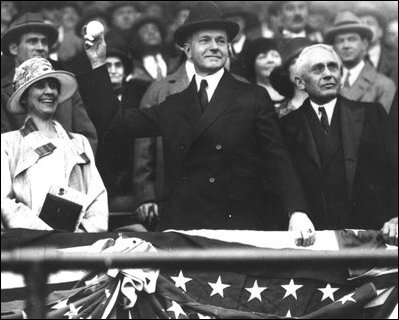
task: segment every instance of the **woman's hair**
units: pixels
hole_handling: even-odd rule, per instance
[[[295,92],[295,85],[290,81],[289,65],[284,67],[283,66],[279,66],[275,68],[272,72],[270,76],[270,82],[273,88],[281,95],[289,99],[293,99]]]

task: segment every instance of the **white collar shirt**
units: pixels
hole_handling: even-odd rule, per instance
[[[202,80],[206,80],[208,85],[206,89],[207,94],[208,98],[208,102],[211,100],[214,93],[224,73],[224,68],[223,68],[213,74],[209,75],[205,77],[201,77],[200,75],[196,74],[195,77],[197,87],[197,91],[199,91],[201,82]]]
[[[320,111],[319,112],[319,107],[324,107],[328,118],[329,125],[331,125],[332,118],[337,100],[337,98],[336,98],[325,104],[321,105],[316,104],[316,103],[311,100],[310,101],[311,105],[319,119],[320,121],[322,116],[322,115]]]
[[[381,45],[379,44],[370,48],[368,51],[369,58],[374,68],[377,68],[380,60],[381,54]]]
[[[305,30],[301,31],[302,32],[295,33],[285,29],[283,29],[282,34],[284,38],[291,39],[301,37],[305,38],[307,37],[306,32]]]
[[[143,57],[143,66],[153,79],[157,79],[157,64],[158,64],[161,70],[162,76],[162,78],[166,77],[167,73],[167,67],[166,63],[161,54],[157,53],[154,57],[154,55],[150,55]]]
[[[365,65],[365,63],[362,59],[360,62],[360,63],[353,68],[351,69],[347,69],[345,66],[343,69],[343,75],[341,79],[343,85],[345,80],[349,70],[350,74],[349,81],[350,86],[352,86],[359,76],[362,70]]]
[[[194,64],[190,61],[187,60],[185,63],[185,68],[186,72],[189,82],[191,82],[195,74],[196,74]]]

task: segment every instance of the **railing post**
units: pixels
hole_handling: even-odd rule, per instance
[[[24,275],[27,288],[27,313],[28,319],[44,319],[46,314],[45,309],[46,288],[47,284],[48,274],[44,267],[42,263],[38,262],[34,262],[29,266]]]

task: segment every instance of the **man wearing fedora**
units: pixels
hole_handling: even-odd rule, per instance
[[[357,2],[353,12],[360,18],[363,23],[371,28],[373,32],[373,36],[368,49],[367,56],[370,63],[381,73],[392,79],[395,83],[397,87],[398,83],[398,51],[393,48],[389,48],[383,41],[387,22],[384,13],[374,4],[366,2]]]
[[[223,68],[228,56],[228,44],[237,34],[239,26],[231,21],[225,20],[219,8],[212,2],[200,2],[193,7],[186,22],[176,30],[174,37],[177,44],[183,47],[188,58],[192,60],[195,68],[195,75],[188,88],[177,94],[170,96],[162,103],[150,108],[121,112],[117,100],[113,95],[104,65],[105,49],[106,45],[102,36],[96,39],[86,36],[86,51],[93,68],[89,74],[81,75],[79,81],[84,99],[88,104],[95,123],[98,127],[107,128],[115,135],[122,138],[153,136],[162,135],[164,144],[165,186],[161,201],[162,213],[160,220],[161,228],[190,229],[267,229],[269,216],[265,209],[265,198],[262,183],[266,170],[271,169],[276,187],[282,192],[286,218],[290,217],[289,228],[293,230],[298,244],[309,245],[313,243],[315,236],[313,225],[306,213],[307,207],[302,191],[302,187],[285,146],[275,119],[273,107],[266,91],[262,88],[238,81]]]
[[[348,100],[340,95],[341,61],[330,45],[318,44],[303,49],[297,60],[295,80],[299,88],[310,94],[301,107],[280,119],[284,136],[303,184],[305,193],[316,229],[373,229],[382,228],[384,237],[390,243],[397,245],[398,235],[397,213],[398,209],[398,167],[397,158],[392,151],[394,148],[392,139],[389,135],[387,122],[388,117],[380,104],[360,102]]]
[[[333,45],[335,50],[340,57],[343,63],[343,69],[342,86],[341,95],[351,100],[366,102],[380,102],[388,114],[392,104],[396,88],[394,82],[382,74],[378,73],[375,69],[369,62],[365,61],[365,58],[369,44],[373,36],[373,32],[369,27],[362,23],[360,19],[350,11],[345,11],[338,14],[332,27],[328,29],[325,35],[326,42]]]
[[[3,54],[12,57],[14,60],[15,67],[17,67],[25,61],[31,58],[36,57],[48,58],[49,49],[57,40],[58,36],[58,32],[54,25],[45,22],[40,14],[27,12],[12,23],[10,27],[3,35],[1,39],[1,46]],[[63,126],[65,130],[70,131],[84,135],[89,141],[94,153],[97,146],[97,134],[93,124],[89,118],[78,91],[71,98],[62,103],[62,107],[58,108],[55,118]],[[8,113],[7,110],[2,110],[2,125],[1,133],[21,128],[26,118],[26,114],[17,115]],[[15,70],[13,70],[1,79],[2,107],[6,105],[8,100],[14,92],[13,81]],[[4,113],[7,117],[3,117]]]

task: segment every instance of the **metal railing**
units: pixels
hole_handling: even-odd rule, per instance
[[[239,267],[278,266],[291,266],[296,263],[306,264],[308,266],[332,266],[336,265],[350,267],[398,267],[398,250],[364,249],[349,249],[338,251],[315,251],[288,249],[281,250],[267,249],[181,249],[173,251],[161,251],[153,253],[68,253],[52,248],[47,248],[38,254],[38,248],[25,248],[12,251],[5,251],[1,253],[1,270],[14,271],[24,274],[27,286],[27,312],[28,318],[45,318],[45,290],[49,273],[62,269],[97,269],[120,268],[137,268],[144,267],[168,269],[181,268],[193,270],[227,270]]]

